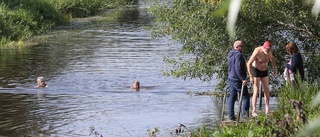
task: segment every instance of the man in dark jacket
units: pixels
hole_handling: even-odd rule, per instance
[[[247,78],[246,67],[246,63],[244,58],[242,54],[243,47],[244,45],[242,41],[239,40],[234,42],[233,48],[228,54],[228,81],[230,85],[230,95],[228,101],[228,116],[229,120],[233,120],[234,121],[236,120],[234,112],[234,106],[235,102],[237,99],[237,93],[239,93],[238,95],[240,96],[242,85],[244,86],[243,91],[242,112],[242,116],[247,116],[248,118],[249,112],[250,100],[250,96],[248,92],[247,83],[246,76]]]

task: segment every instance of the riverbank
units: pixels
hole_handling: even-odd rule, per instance
[[[63,25],[67,25],[71,19],[75,18],[79,18],[88,17],[99,14],[100,12],[105,10],[130,4],[134,4],[135,0],[119,0],[115,1],[95,0],[84,0],[80,1],[76,0],[60,0],[59,2],[47,0],[39,0],[31,1],[18,0],[14,1],[3,1],[0,5],[1,10],[0,13],[0,28],[1,26],[0,34],[1,38],[0,42],[1,48],[15,48],[30,44],[30,43],[25,44],[25,41],[33,37],[50,31],[55,27]]]
[[[134,9],[130,9],[117,12],[112,10],[112,15],[117,14],[116,23],[104,22],[101,17],[110,17],[110,15],[99,15],[90,17],[94,22],[79,19],[80,26],[66,30],[58,30],[46,34],[46,43],[16,50],[2,50],[1,76],[2,84],[1,94],[2,100],[0,107],[3,113],[0,113],[0,121],[3,125],[0,130],[0,136],[57,136],[61,137],[78,136],[90,136],[92,126],[102,136],[121,137],[125,136],[144,137],[148,136],[148,130],[159,129],[158,137],[167,137],[174,136],[175,130],[181,123],[192,130],[203,124],[213,127],[212,121],[220,116],[215,110],[220,110],[218,100],[207,96],[199,96],[187,95],[187,91],[206,91],[215,89],[215,83],[210,84],[197,80],[185,80],[163,76],[162,70],[168,67],[163,61],[164,56],[175,54],[180,45],[171,43],[168,39],[151,40],[150,33],[146,28],[151,24],[145,20],[146,11],[138,7]],[[37,76],[44,76],[49,87],[42,89],[35,89]],[[155,87],[150,89],[143,88],[136,92],[126,86],[131,86],[133,80],[139,80],[142,86]]]
[[[243,122],[238,123],[236,122],[227,122],[227,124],[224,122],[218,123],[217,128],[213,130],[207,130],[205,127],[200,129],[196,132],[192,133],[193,137],[208,136],[212,137],[227,136],[273,136],[277,137],[282,136],[319,136],[320,132],[319,128],[320,124],[316,123],[317,120],[314,120],[320,115],[319,108],[319,95],[320,88],[318,84],[313,84],[311,85],[306,85],[305,87],[296,89],[288,86],[281,88],[279,94],[279,102],[277,105],[277,110],[273,111],[272,115],[265,115],[261,110],[258,117],[251,117],[248,119],[239,119]]]

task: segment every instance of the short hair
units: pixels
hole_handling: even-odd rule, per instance
[[[290,42],[285,46],[286,50],[287,51],[288,51],[290,55],[294,55],[292,54],[297,53],[299,52],[299,48],[297,47],[296,43],[292,42]]]
[[[44,81],[44,77],[41,76],[37,78],[37,81]]]
[[[139,83],[141,82],[137,81],[132,82],[135,83],[139,86],[141,84]]]
[[[233,47],[234,48],[236,48],[238,46],[243,45],[243,42],[240,40],[238,40],[234,42]]]

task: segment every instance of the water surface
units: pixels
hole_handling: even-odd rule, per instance
[[[184,131],[192,130],[203,125],[214,125],[214,121],[218,118],[220,100],[207,96],[198,96],[189,93],[208,91],[212,91],[217,82],[205,83],[198,80],[190,80],[186,81],[169,77],[164,77],[161,71],[169,68],[163,61],[163,56],[172,56],[176,54],[181,46],[164,39],[151,40],[150,33],[146,28],[150,23],[149,18],[143,10],[137,8],[122,12],[121,11],[117,23],[110,24],[101,20],[93,23],[85,22],[82,28],[66,27],[49,34],[46,44],[40,44],[29,48],[16,50],[1,50],[0,78],[1,82],[0,93],[0,136],[8,137],[21,136],[57,136],[66,137],[95,136],[94,132],[101,135],[114,137],[137,136],[144,137],[148,136],[147,130],[153,130],[158,127],[160,131],[157,136],[176,136],[172,132],[182,123],[188,127]],[[44,76],[49,87],[41,89],[35,88],[37,76]],[[137,92],[129,88],[133,80],[139,80],[144,88]],[[107,15],[101,14],[102,18]]]

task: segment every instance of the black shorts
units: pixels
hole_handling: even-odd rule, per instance
[[[263,71],[262,71],[258,69],[253,66],[251,66],[252,73],[253,77],[264,77],[268,76],[268,71],[267,70]]]

